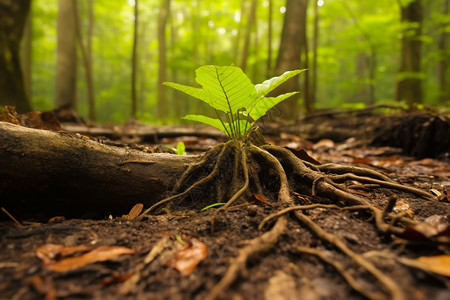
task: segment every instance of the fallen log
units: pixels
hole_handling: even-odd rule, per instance
[[[15,216],[33,215],[33,217],[59,215],[70,217],[83,217],[104,218],[110,214],[114,216],[125,214],[137,203],[142,203],[146,206],[151,205],[167,195],[176,180],[197,157],[193,155],[178,155],[163,153],[151,154],[135,150],[105,145],[81,135],[65,131],[54,132],[49,130],[34,129],[0,121],[0,206],[5,208]]]

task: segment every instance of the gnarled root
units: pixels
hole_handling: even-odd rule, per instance
[[[259,227],[260,231],[269,220],[277,219],[272,229],[252,240],[241,250],[230,266],[222,279],[211,291],[206,299],[214,299],[235,281],[239,275],[245,273],[247,262],[249,258],[268,250],[275,245],[281,234],[285,231],[287,222],[287,213],[292,212],[294,217],[305,225],[321,239],[333,245],[360,267],[377,279],[383,291],[388,293],[390,299],[397,300],[405,299],[402,290],[388,277],[362,256],[350,250],[342,240],[325,231],[300,211],[317,207],[329,209],[370,210],[374,216],[376,228],[382,233],[400,234],[402,229],[393,225],[398,219],[407,222],[406,218],[393,216],[390,209],[383,210],[372,205],[369,200],[356,195],[348,191],[344,183],[351,180],[414,194],[427,199],[433,199],[432,195],[424,191],[399,184],[381,173],[365,168],[332,164],[315,165],[297,158],[293,153],[286,149],[267,144],[257,131],[245,142],[233,140],[215,147],[208,151],[199,162],[190,166],[174,186],[175,195],[160,201],[145,211],[144,215],[158,208],[191,209],[200,209],[214,203],[220,203],[224,205],[215,211],[215,215],[230,206],[244,202],[251,194],[262,194],[268,198],[276,199],[287,208],[264,219]],[[334,266],[355,290],[371,299],[385,299],[384,293],[366,291],[348,274],[342,271],[341,265],[328,259],[316,250],[298,246],[298,251],[313,254]],[[326,205],[317,203],[309,205],[296,206],[290,192],[296,192],[300,194],[331,199],[336,204]],[[385,222],[385,218],[391,218],[391,225]]]

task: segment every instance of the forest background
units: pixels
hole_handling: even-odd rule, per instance
[[[240,66],[255,84],[288,70],[307,68],[306,72],[286,85],[283,91],[300,90],[299,96],[279,105],[272,115],[293,120],[303,114],[319,108],[357,108],[369,105],[398,103],[414,106],[450,107],[450,77],[448,39],[450,31],[449,0],[383,0],[371,1],[349,0],[230,0],[218,1],[196,0],[130,0],[126,1],[92,0],[17,0],[24,5],[29,5],[28,19],[24,25],[20,53],[26,103],[19,110],[49,110],[62,107],[73,107],[83,118],[101,123],[122,123],[132,119],[155,124],[180,122],[181,117],[189,113],[206,113],[208,107],[162,85],[165,80],[195,86],[195,69],[206,64]],[[17,104],[18,99],[9,99],[3,90],[0,104]]]

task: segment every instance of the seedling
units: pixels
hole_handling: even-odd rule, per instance
[[[253,85],[250,80],[239,67],[231,66],[220,66],[208,65],[200,67],[196,70],[196,82],[202,86],[202,88],[193,87],[171,82],[165,82],[164,84],[201,100],[210,105],[215,111],[217,118],[212,118],[207,116],[190,114],[185,116],[184,119],[201,122],[217,128],[223,132],[231,139],[244,140],[249,129],[259,119],[266,114],[269,109],[298,92],[292,92],[280,95],[276,97],[266,97],[266,95],[287,80],[306,70],[300,70],[288,71],[280,76],[269,79],[260,84]]]
[[[186,154],[185,149],[185,145],[182,141],[178,142],[178,143],[176,148],[169,145],[165,145],[165,146],[173,151],[178,155],[184,155]]]

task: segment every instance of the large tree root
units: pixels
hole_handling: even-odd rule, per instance
[[[387,293],[389,299],[396,300],[406,299],[403,292],[392,279],[385,275],[375,266],[361,255],[350,250],[342,240],[325,231],[300,210],[320,207],[328,209],[369,210],[374,216],[376,228],[382,233],[400,234],[402,229],[394,224],[399,221],[414,222],[402,216],[396,216],[390,212],[397,198],[391,194],[387,208],[381,209],[371,204],[369,200],[351,193],[344,184],[350,180],[417,195],[426,199],[433,199],[432,195],[424,191],[399,184],[381,173],[369,169],[331,164],[315,165],[297,158],[293,153],[286,149],[267,144],[258,131],[254,131],[247,142],[231,141],[217,146],[208,151],[200,161],[190,166],[176,183],[173,196],[162,200],[146,210],[144,214],[163,209],[176,210],[193,209],[198,210],[214,203],[224,203],[222,207],[215,210],[213,216],[232,205],[242,203],[253,194],[261,194],[270,199],[277,199],[286,209],[267,217],[259,226],[260,231],[270,219],[278,219],[272,229],[250,241],[239,253],[220,282],[212,289],[206,299],[214,299],[233,283],[240,274],[245,274],[248,259],[275,246],[281,234],[285,231],[287,220],[285,213],[293,212],[295,218],[305,225],[321,239],[338,249],[347,256],[362,269],[372,275],[380,284],[382,292],[365,291],[352,276],[342,271],[341,265],[327,258],[317,250],[312,249],[306,250],[304,246],[297,245],[298,251],[313,254],[335,267],[347,281],[351,287],[369,299],[385,299]],[[317,203],[309,205],[296,206],[290,192],[306,195],[312,199],[327,198],[336,204],[330,205]],[[391,219],[391,224],[386,223],[384,219]]]

